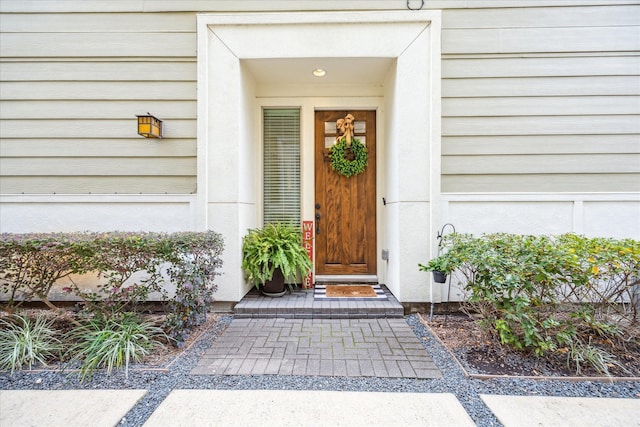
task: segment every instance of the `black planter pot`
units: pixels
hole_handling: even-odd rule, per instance
[[[445,273],[438,271],[433,271],[433,278],[436,283],[445,283],[447,278],[447,276]]]
[[[279,268],[274,271],[272,279],[266,282],[260,286],[260,290],[263,295],[269,297],[282,297],[286,293],[285,280],[282,272]]]

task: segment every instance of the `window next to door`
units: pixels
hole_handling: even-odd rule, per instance
[[[300,224],[301,212],[300,205],[301,193],[300,186],[300,110],[296,108],[264,108],[263,113],[263,138],[264,142],[263,153],[263,223],[288,222],[295,224]]]

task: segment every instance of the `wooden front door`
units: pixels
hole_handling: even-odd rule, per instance
[[[315,170],[316,232],[315,236],[316,254],[316,275],[376,275],[376,111],[342,111],[316,111],[315,116]],[[354,136],[366,145],[368,154],[368,164],[363,172],[355,176],[345,177],[332,169],[328,152],[339,133],[336,127],[336,121],[347,116],[348,113],[354,116]]]

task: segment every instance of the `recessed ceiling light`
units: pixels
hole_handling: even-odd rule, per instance
[[[317,77],[322,77],[326,75],[326,71],[323,69],[318,68],[313,71],[313,75]]]

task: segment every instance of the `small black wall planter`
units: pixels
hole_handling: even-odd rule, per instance
[[[433,278],[436,283],[445,283],[446,281],[447,276],[445,273],[438,271],[433,271]]]

